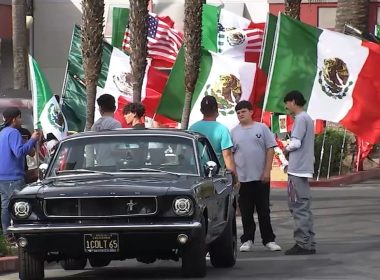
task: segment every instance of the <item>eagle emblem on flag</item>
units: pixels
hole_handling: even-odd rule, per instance
[[[48,119],[50,124],[59,131],[62,132],[66,131],[65,130],[65,124],[64,117],[60,108],[56,108],[58,107],[53,103],[50,103],[49,107],[48,108]]]
[[[122,93],[128,96],[128,97],[132,97],[133,93],[132,78],[132,74],[128,72],[122,72],[117,75],[114,75],[113,77],[113,81],[117,89]]]
[[[233,107],[240,101],[242,93],[241,84],[239,79],[235,75],[229,74],[221,74],[211,86],[211,84],[207,85],[206,95],[211,95],[215,97],[217,101],[219,110],[220,113],[225,116],[228,114],[234,114],[234,110]]]
[[[322,70],[319,71],[319,82],[321,86],[322,91],[327,95],[335,99],[337,98],[340,99],[344,98],[347,94],[349,87],[354,83],[351,81],[349,81],[349,73],[347,65],[344,61],[340,59],[335,57],[336,58],[330,58],[324,59],[323,64]]]

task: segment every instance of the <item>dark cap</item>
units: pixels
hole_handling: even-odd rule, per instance
[[[216,98],[213,96],[209,95],[207,96],[206,96],[202,99],[200,109],[203,114],[209,114],[217,111],[218,110],[218,106]]]
[[[7,107],[3,112],[3,116],[6,123],[10,122],[15,118],[19,116],[21,116],[21,111],[16,107]]]

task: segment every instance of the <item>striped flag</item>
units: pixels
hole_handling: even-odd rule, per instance
[[[148,20],[148,57],[155,59],[162,60],[168,62],[173,65],[175,60],[183,41],[182,34],[178,31],[173,28],[173,23],[169,17],[160,17],[153,13],[149,13]],[[129,52],[130,50],[130,31],[128,26],[127,26],[124,37],[122,48],[124,51]]]

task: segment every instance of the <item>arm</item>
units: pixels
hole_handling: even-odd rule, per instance
[[[227,149],[224,149],[222,152],[223,157],[226,167],[226,169],[230,170],[235,176],[236,174],[236,167],[234,161],[232,152],[231,148]]]
[[[266,150],[266,158],[264,170],[261,180],[266,183],[270,182],[270,175],[272,167],[273,160],[274,154],[274,148],[270,148]]]
[[[24,144],[22,142],[22,138],[19,132],[15,131],[10,134],[9,143],[10,141],[10,147],[14,155],[18,158],[20,158],[26,156],[33,148],[37,141],[33,137],[30,139]]]

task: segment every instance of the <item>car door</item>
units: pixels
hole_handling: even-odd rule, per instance
[[[205,167],[208,161],[214,161],[217,165],[217,169],[212,176],[207,178],[212,182],[213,190],[212,197],[209,198],[208,209],[212,211],[210,230],[215,237],[218,236],[223,229],[228,217],[227,217],[229,201],[231,192],[232,184],[232,179],[229,179],[230,175],[222,170],[220,168],[220,164],[212,147],[208,140],[205,138],[200,139],[201,151],[200,157],[201,165]],[[205,176],[207,175],[203,167],[203,172],[205,172]]]

